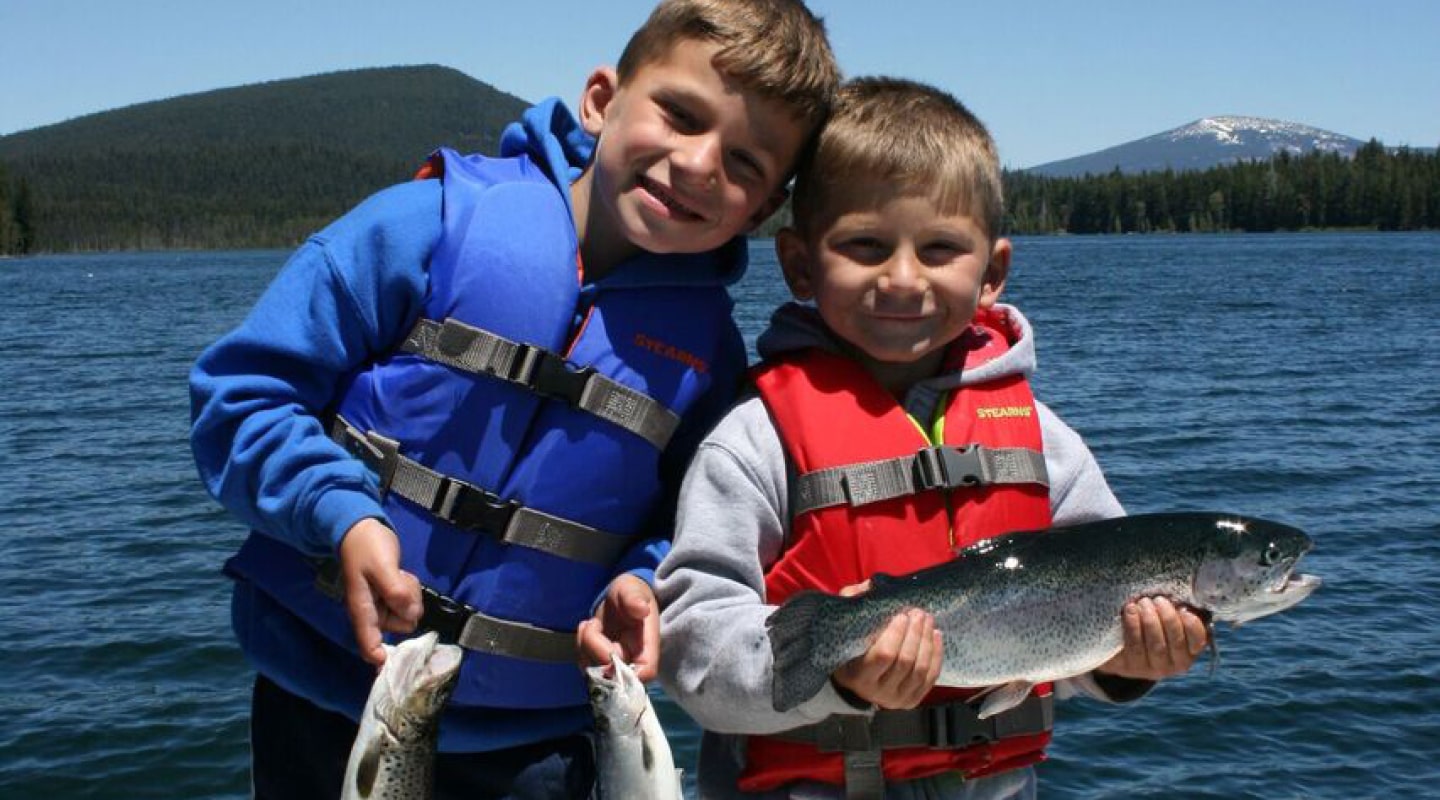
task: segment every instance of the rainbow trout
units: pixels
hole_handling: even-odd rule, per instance
[[[613,655],[608,678],[604,666],[586,668],[590,687],[589,696],[595,722],[599,799],[604,800],[682,800],[682,774],[675,768],[669,744],[644,686],[629,666]]]
[[[434,765],[440,714],[454,687],[463,654],[458,646],[438,643],[438,634],[431,632],[393,646],[386,644],[387,658],[372,687],[348,761],[341,800],[430,800],[433,791]]]
[[[1321,585],[1317,576],[1293,574],[1297,563],[1313,544],[1298,528],[1230,514],[1181,513],[1138,515],[1040,531],[1008,534],[971,545],[952,561],[900,577],[875,575],[870,592],[849,598],[808,591],[794,595],[766,620],[774,659],[773,707],[786,712],[818,693],[838,667],[863,653],[880,629],[896,614],[914,607],[930,613],[943,633],[944,660],[938,686],[990,687],[978,715],[984,719],[1020,703],[1034,684],[1085,674],[1112,658],[1123,646],[1122,607],[1133,598],[1163,596],[1236,625],[1291,608]]]

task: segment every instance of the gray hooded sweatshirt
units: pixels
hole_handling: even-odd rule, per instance
[[[839,788],[811,784],[760,795],[743,795],[734,785],[743,764],[744,735],[773,733],[810,724],[834,714],[874,713],[872,707],[855,707],[830,686],[788,713],[775,712],[771,702],[771,650],[764,622],[776,607],[765,602],[764,573],[780,556],[789,536],[787,468],[783,445],[760,398],[742,398],[706,437],[694,457],[681,487],[673,548],[656,572],[656,591],[662,606],[662,653],[660,678],[665,691],[705,729],[699,768],[700,797],[842,797]],[[1100,469],[1080,436],[1037,400],[1054,524],[1064,525],[1124,515]],[[1002,306],[1022,332],[1008,352],[972,371],[941,374],[913,385],[904,399],[905,410],[927,427],[946,391],[1012,374],[1032,375],[1035,365],[1033,333],[1028,321],[1013,307]],[[813,308],[792,303],[778,309],[757,345],[763,359],[814,346],[838,353],[844,350]],[[994,779],[961,783],[955,775],[891,786],[886,797],[974,797],[979,786]],[[1056,684],[1057,698],[1083,694],[1107,701],[1114,700],[1088,674]],[[979,796],[1022,796],[1034,792],[1032,771],[1028,791],[983,793]]]

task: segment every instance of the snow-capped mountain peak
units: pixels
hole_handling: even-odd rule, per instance
[[[1245,147],[1263,142],[1271,145],[1272,154],[1281,150],[1297,153],[1313,150],[1348,152],[1353,150],[1354,139],[1306,125],[1267,118],[1231,115],[1205,118],[1160,135],[1177,142],[1189,139],[1207,139],[1224,146]]]
[[[1086,155],[1033,167],[1031,172],[1058,177],[1109,173],[1117,168],[1126,173],[1166,170],[1199,170],[1240,161],[1269,159],[1282,152],[1298,155],[1314,151],[1331,152],[1352,157],[1363,141],[1303,124],[1253,116],[1225,115],[1204,118],[1161,133]]]

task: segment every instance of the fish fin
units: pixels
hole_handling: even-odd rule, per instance
[[[819,693],[830,679],[831,673],[841,664],[825,665],[814,662],[816,624],[833,605],[844,601],[839,598],[819,592],[806,591],[794,595],[767,618],[766,623],[772,649],[772,706],[779,712],[789,711]]]
[[[1021,680],[1008,683],[989,688],[984,691],[985,698],[977,715],[978,719],[985,719],[1010,709],[1022,703],[1030,693],[1034,685],[1030,682]]]
[[[361,757],[356,774],[356,788],[360,798],[369,798],[372,794],[378,779],[383,751],[382,737],[376,735],[368,744]]]
[[[683,795],[684,770],[681,768],[674,769],[676,797],[682,797]]]

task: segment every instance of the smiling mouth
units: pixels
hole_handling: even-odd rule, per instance
[[[703,219],[702,215],[674,197],[667,188],[643,175],[639,175],[637,179],[637,186],[648,194],[665,207],[674,215],[682,219],[697,220]]]

